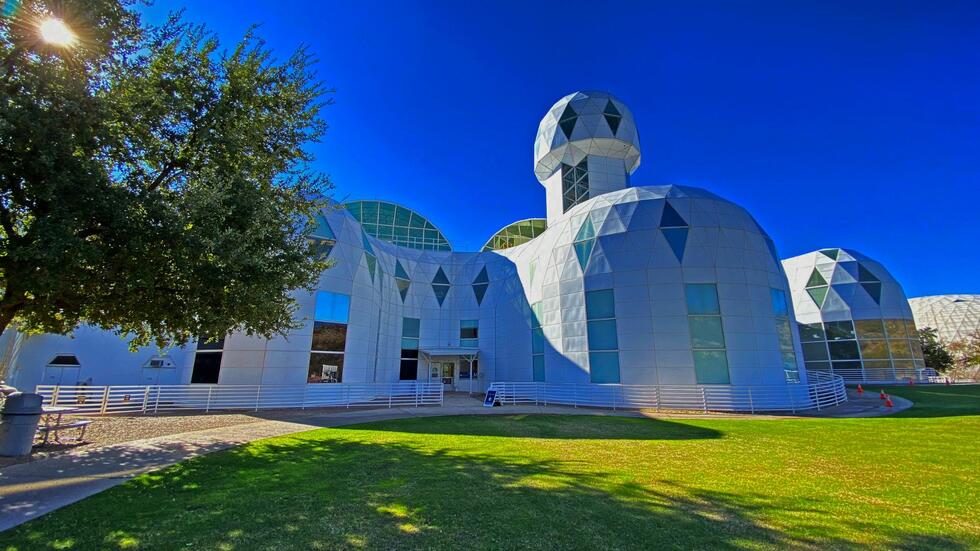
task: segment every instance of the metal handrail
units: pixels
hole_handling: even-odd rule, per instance
[[[88,415],[129,414],[148,414],[179,411],[184,412],[200,411],[280,409],[330,407],[414,407],[443,404],[444,388],[442,382],[402,381],[393,383],[362,383],[283,385],[211,385],[207,384],[177,385],[66,386],[62,385],[37,385],[36,392],[42,396],[44,405],[71,406]]]
[[[629,409],[662,409],[749,412],[818,410],[837,405],[847,400],[843,377],[811,372],[809,384],[765,385],[641,385],[516,382],[494,382],[488,388],[495,391],[500,402],[506,404],[543,403],[591,407],[607,407]]]

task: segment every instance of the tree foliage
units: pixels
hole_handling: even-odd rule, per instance
[[[926,366],[935,370],[941,373],[948,371],[954,366],[954,358],[942,341],[938,338],[936,329],[930,328],[923,328],[918,331],[918,336],[921,346]]]
[[[268,336],[294,327],[292,289],[310,289],[325,266],[305,237],[330,185],[326,177],[310,169],[309,143],[319,140],[326,128],[320,116],[326,92],[314,77],[312,58],[303,48],[279,62],[251,31],[234,49],[222,51],[216,38],[204,28],[183,22],[178,14],[158,28],[143,23],[130,0],[61,0],[52,3],[24,0],[10,16],[0,19],[0,94],[0,332],[14,320],[22,331],[68,333],[82,322],[132,335],[134,344],[184,342],[193,335],[218,336],[234,329]],[[38,40],[37,22],[52,15],[62,18],[79,37],[72,47],[51,47]]]

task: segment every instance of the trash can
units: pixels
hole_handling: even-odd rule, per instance
[[[0,413],[0,456],[21,456],[30,454],[38,425],[42,412],[42,398],[39,394],[18,392],[7,396],[3,409]]]

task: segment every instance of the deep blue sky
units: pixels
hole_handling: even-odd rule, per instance
[[[323,143],[315,147],[319,167],[333,177],[338,198],[381,198],[420,210],[442,229],[457,250],[476,250],[497,229],[516,219],[545,215],[544,192],[532,173],[532,144],[539,120],[557,99],[577,89],[608,89],[631,107],[641,134],[643,161],[632,180],[637,186],[674,183],[704,187],[749,209],[774,239],[783,258],[825,247],[852,247],[884,263],[912,296],[957,292],[980,293],[980,5],[975,2],[641,2],[463,2],[324,2],[285,0],[160,0],[146,12],[150,21],[160,21],[166,11],[186,6],[186,19],[208,24],[230,48],[253,22],[262,24],[259,33],[282,58],[304,43],[319,57],[319,77],[337,92],[324,114],[331,127]]]

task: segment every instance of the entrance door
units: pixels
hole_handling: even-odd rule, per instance
[[[451,362],[442,361],[434,364],[438,371],[438,376],[443,382],[445,391],[449,391],[453,390],[454,379],[455,375],[455,362]],[[433,370],[435,373],[436,369]]]

